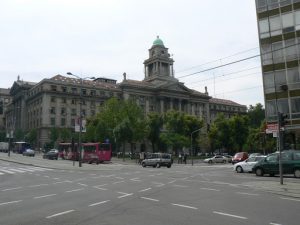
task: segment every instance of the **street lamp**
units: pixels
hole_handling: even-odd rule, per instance
[[[82,121],[83,117],[82,112],[82,96],[83,80],[86,79],[95,79],[95,77],[85,77],[83,78],[77,75],[70,73],[72,72],[67,72],[67,75],[69,75],[77,78],[80,79],[80,96],[79,113],[79,141],[78,145],[79,149],[79,167],[82,167],[82,145],[81,141],[82,131]]]
[[[192,140],[193,134],[201,130],[202,129],[198,129],[191,132],[191,157],[192,161],[191,159],[192,163],[192,167],[193,165],[193,158],[194,152],[192,146]]]

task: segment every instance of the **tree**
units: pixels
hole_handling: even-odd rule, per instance
[[[231,135],[233,146],[236,150],[241,151],[242,151],[243,146],[246,142],[248,136],[249,130],[249,121],[247,116],[237,115],[233,116],[235,117],[230,118],[229,123],[230,123]]]
[[[150,113],[149,115],[148,113],[147,122],[148,132],[147,136],[150,141],[152,145],[152,151],[155,153],[158,148],[160,142],[160,138],[161,130],[163,126],[163,120],[162,116],[158,113]]]
[[[31,129],[26,135],[25,137],[27,142],[28,141],[31,145],[31,146],[35,146],[37,142],[37,129]]]
[[[55,148],[56,144],[57,139],[58,141],[59,135],[59,129],[54,127],[52,129],[51,127],[50,133],[50,137],[51,143]]]
[[[250,105],[248,111],[247,116],[248,114],[249,119],[249,123],[250,127],[255,128],[259,128],[264,120],[265,120],[265,111],[262,104],[260,103],[258,103],[254,106]]]

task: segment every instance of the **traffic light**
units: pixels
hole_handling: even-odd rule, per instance
[[[288,118],[288,115],[287,114],[279,113],[279,123],[280,127],[284,127],[288,122],[286,119]]]

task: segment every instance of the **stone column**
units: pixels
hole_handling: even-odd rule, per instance
[[[145,107],[146,115],[149,113],[149,100],[147,96],[146,98],[146,107],[145,105],[146,109]]]
[[[179,112],[183,111],[182,110],[181,99],[178,99],[178,104]]]
[[[173,98],[170,98],[170,110],[173,110]]]
[[[191,103],[191,115],[195,115],[195,104],[193,103]]]
[[[164,113],[164,100],[162,99],[160,99],[160,109],[161,113]]]

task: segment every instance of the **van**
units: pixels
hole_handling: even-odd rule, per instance
[[[150,166],[158,168],[162,166],[167,166],[165,167],[170,168],[172,164],[172,159],[171,154],[163,153],[148,153],[150,154],[146,154],[146,159],[144,159],[141,163],[141,164],[143,167]]]
[[[244,160],[248,159],[248,153],[246,152],[240,152],[236,153],[232,159],[232,164],[233,164],[244,161]]]

